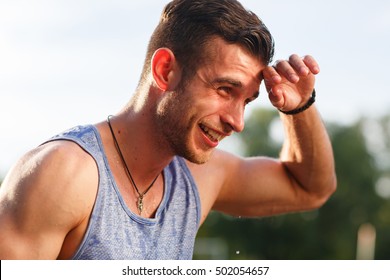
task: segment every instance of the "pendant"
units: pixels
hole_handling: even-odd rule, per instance
[[[138,207],[139,215],[143,214],[142,213],[143,207],[143,196],[140,196],[137,201],[137,209]]]

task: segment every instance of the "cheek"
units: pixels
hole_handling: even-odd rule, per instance
[[[206,102],[200,107],[202,111],[202,121],[205,121],[212,124],[218,128],[219,128],[223,119],[226,114],[230,114],[232,110],[231,101],[222,99],[216,100],[215,99],[210,101]]]
[[[214,115],[218,114],[219,112],[225,108],[228,103],[228,101],[227,101],[222,98],[221,98],[213,96],[210,97],[205,99],[201,101],[197,102],[196,107],[198,112],[202,114],[203,116]]]

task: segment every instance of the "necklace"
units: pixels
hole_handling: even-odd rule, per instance
[[[144,208],[143,199],[144,197],[147,193],[152,187],[159,176],[160,175],[159,173],[156,177],[145,191],[141,193],[138,188],[130,172],[123,155],[120,149],[118,142],[116,138],[110,122],[110,120],[111,116],[108,116],[107,121],[117,150],[123,164],[125,168],[127,174],[131,181],[131,182],[135,189],[138,195],[137,204],[137,208],[140,216],[142,214],[143,206]]]

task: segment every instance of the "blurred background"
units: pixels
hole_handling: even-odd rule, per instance
[[[194,259],[390,259],[390,86],[387,75],[390,62],[390,2],[385,0],[357,1],[347,0],[289,1],[241,0],[243,5],[257,14],[267,25],[276,40],[275,59],[286,58],[293,53],[301,55],[312,54],[321,65],[321,72],[317,77],[317,105],[327,126],[334,148],[338,178],[338,190],[325,206],[316,211],[257,219],[247,219],[211,213],[198,234]],[[131,96],[140,76],[147,43],[166,1],[84,0],[1,0],[0,5],[0,182],[19,157],[51,136],[75,125],[98,122],[119,111]],[[244,132],[224,141],[221,148],[246,156],[259,155],[277,156],[283,140],[283,132],[276,112],[270,105],[263,87],[258,102],[248,107],[246,114],[247,124]]]

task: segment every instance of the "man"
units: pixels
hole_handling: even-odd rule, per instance
[[[313,209],[321,206],[335,190],[336,182],[332,150],[326,131],[313,102],[315,97],[314,84],[319,67],[313,57],[293,55],[287,60],[280,60],[272,67],[268,65],[273,57],[273,39],[264,24],[252,13],[247,11],[235,0],[218,0],[206,1],[174,0],[167,5],[149,44],[141,79],[134,95],[121,112],[96,125],[78,126],[57,136],[26,154],[8,174],[0,190],[0,259],[191,259],[197,230],[212,209],[229,214],[251,217],[266,216]],[[244,159],[216,149],[221,139],[244,129],[244,107],[257,98],[261,81],[264,80],[271,103],[279,110],[285,129],[286,138],[279,160],[261,157]]]

